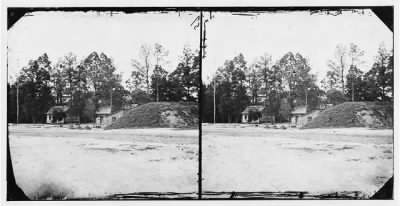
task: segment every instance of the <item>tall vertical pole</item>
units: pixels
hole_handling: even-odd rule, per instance
[[[352,102],[354,102],[354,81],[352,77]]]
[[[215,78],[215,76],[213,82],[214,80],[213,86],[215,87],[213,88],[214,94],[214,100],[213,98],[214,104],[214,116],[213,121],[214,119],[214,125],[216,122],[216,84],[215,83],[216,83]]]
[[[199,180],[198,178],[199,184],[199,189],[198,198],[201,199],[202,197],[202,193],[201,195],[202,189],[202,140],[201,136],[202,134],[201,124],[202,122],[202,108],[201,104],[202,100],[201,97],[202,91],[202,86],[200,88],[199,103],[200,101],[199,118],[200,116],[199,126],[199,150],[198,155],[199,153],[199,170],[198,174]],[[204,12],[200,11],[200,43],[199,57],[200,59],[199,64],[200,72],[202,69],[203,49],[203,13]],[[200,83],[202,84],[202,79],[200,74]]]
[[[110,99],[110,112],[112,115],[112,105],[113,97],[112,93],[113,89],[111,87],[110,94],[111,98]]]
[[[16,84],[17,88],[17,117],[16,122],[18,125],[19,121],[19,87],[18,83]]]
[[[158,76],[156,79],[156,83],[157,91],[156,89],[157,94],[156,97],[156,101],[159,102],[159,89],[158,80]]]
[[[79,112],[79,117],[78,122],[79,120],[79,126],[81,122],[81,119],[80,119],[82,115],[81,102],[81,72],[80,74],[81,70],[80,66],[77,67],[78,71],[78,93],[79,97],[78,95]],[[62,100],[62,97],[61,98]]]
[[[305,98],[306,102],[305,100],[306,107],[306,111],[307,113],[308,101],[307,103],[308,97],[307,98],[308,94],[308,89],[305,89],[306,99]]]

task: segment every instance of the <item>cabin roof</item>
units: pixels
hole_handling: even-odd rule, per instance
[[[100,107],[96,112],[96,114],[100,115],[105,114],[109,114],[107,115],[111,114],[111,107],[109,106],[102,106],[104,107]]]
[[[291,114],[295,115],[296,114],[303,114],[303,115],[307,114],[307,106],[303,105],[302,106],[298,106],[293,109],[291,113]]]
[[[70,109],[69,108],[68,106],[55,106],[51,107],[48,111],[49,112],[46,112],[47,115],[51,115],[54,114],[55,111],[59,111],[66,112]]]
[[[247,114],[251,111],[257,111],[261,112],[264,108],[264,106],[260,105],[253,105],[246,107],[244,111],[243,110],[242,114]]]

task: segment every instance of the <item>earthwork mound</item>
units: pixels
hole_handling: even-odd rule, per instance
[[[158,128],[162,127],[179,128],[193,128],[198,126],[198,107],[197,103],[189,103],[167,102],[152,102],[137,107],[129,111],[110,125],[104,129],[136,128]]]
[[[393,128],[393,102],[346,102],[330,108],[323,111],[316,117],[308,123],[302,127],[303,129],[312,128],[327,128],[334,127],[338,128],[353,127],[383,128]]]

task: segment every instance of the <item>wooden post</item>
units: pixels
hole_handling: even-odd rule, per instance
[[[112,97],[112,93],[113,89],[111,89],[110,92],[110,97],[111,95],[110,100],[110,113],[112,113],[112,102],[113,98]]]
[[[201,199],[202,197],[202,172],[201,167],[202,169],[202,162],[201,160],[202,156],[202,152],[201,154],[202,148],[201,139],[200,137],[199,152],[199,169],[198,174],[199,180],[199,184],[198,191],[199,189],[198,198]],[[200,11],[200,34],[200,48],[199,55],[200,59],[199,64],[200,69],[202,69],[203,50],[203,11]],[[199,126],[200,132],[199,136],[201,136],[201,121],[199,121]],[[200,107],[200,119],[201,117],[202,111],[202,107]],[[199,95],[199,100],[201,103],[201,95]],[[200,94],[201,92],[201,86],[200,88]],[[201,80],[201,75],[200,77],[200,82]]]
[[[214,78],[214,85],[213,83],[214,89],[213,87],[214,91],[214,100],[213,98],[214,102],[214,119],[213,117],[214,122],[213,122],[215,125],[216,121],[216,89],[215,80],[215,76]]]
[[[18,125],[19,121],[19,86],[17,83],[17,115],[16,122]]]

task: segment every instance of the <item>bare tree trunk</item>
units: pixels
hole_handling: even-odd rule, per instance
[[[110,110],[112,115],[112,113],[113,109],[112,111],[113,102],[113,98],[112,89],[110,89]]]
[[[384,100],[385,94],[385,87],[382,87],[382,100]]]
[[[265,102],[267,100],[268,90],[268,78],[266,74],[265,75],[265,79],[264,77],[265,85]]]
[[[16,122],[18,125],[19,121],[19,87],[17,84],[17,117]]]
[[[159,99],[159,91],[158,78],[156,80],[156,100],[158,103]]]
[[[354,103],[354,81],[352,78],[352,100]]]
[[[306,88],[305,91],[306,97],[305,95],[306,99],[305,97],[306,112],[307,112],[308,102],[308,93]]]
[[[344,69],[342,66],[341,72],[341,76],[342,90],[342,95],[344,98]]]
[[[213,110],[214,108],[214,116],[213,121],[214,119],[214,125],[216,122],[216,96],[215,95],[216,91],[215,78],[214,79],[214,86],[213,84],[214,87],[213,89],[214,93],[214,97],[213,99],[214,103],[213,107],[214,106]]]
[[[148,72],[149,72],[147,67],[146,74],[146,82],[147,90],[147,94],[149,94],[149,89],[150,91],[149,86],[149,81]]]
[[[63,96],[61,91],[60,96],[60,105],[64,104],[63,103],[63,98],[62,100]]]
[[[189,101],[190,93],[190,87],[188,83],[187,94],[187,101]]]
[[[342,91],[342,95],[344,98],[344,86],[345,88],[344,81],[344,67],[345,67],[343,58],[345,57],[341,56],[340,59],[341,75]]]
[[[385,90],[386,86],[385,84],[385,80],[386,79],[382,78],[382,100],[384,100],[385,96]],[[382,73],[382,76],[384,76],[385,72],[386,68],[385,70],[383,59],[381,62],[381,67],[384,69]]]

